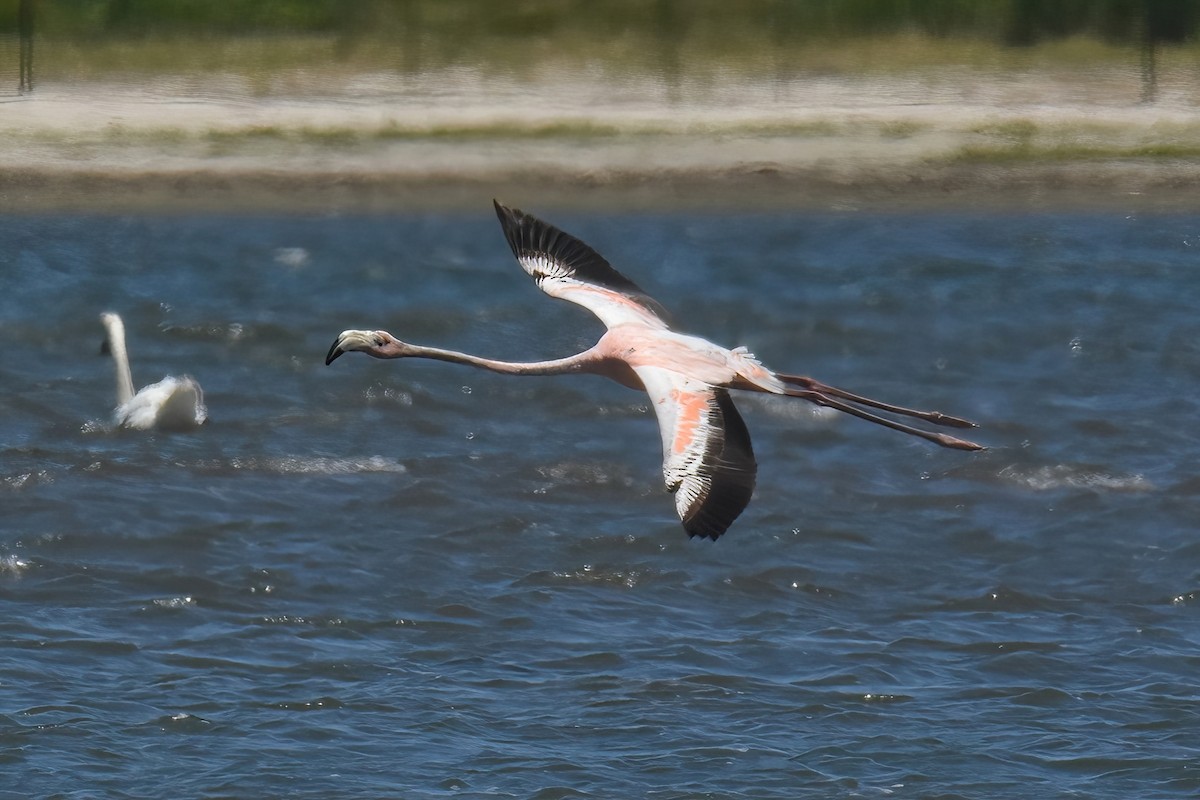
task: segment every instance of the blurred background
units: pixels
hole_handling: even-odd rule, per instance
[[[576,184],[562,201],[582,202],[580,186],[637,188],[657,199],[698,203],[695,182],[703,177],[734,178],[732,203],[812,203],[812,193],[860,188],[870,197],[923,188],[934,194],[981,180],[1052,189],[1063,182],[1122,191],[1170,188],[1199,156],[1200,3],[1193,0],[905,1],[900,0],[575,2],[548,0],[496,3],[465,0],[294,0],[206,2],[4,0],[0,5],[0,128],[8,144],[0,157],[9,184],[0,201],[19,204],[13,185],[26,185],[25,203],[99,191],[80,177],[139,180],[154,202],[222,192],[214,172],[283,204],[383,205],[456,201],[449,182]],[[297,198],[296,181],[320,194]]]

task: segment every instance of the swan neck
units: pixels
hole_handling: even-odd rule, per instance
[[[134,392],[130,366],[126,347],[125,334],[123,323],[117,315],[106,315],[104,321],[107,329],[109,348],[115,365],[117,404],[122,406],[132,400]]]

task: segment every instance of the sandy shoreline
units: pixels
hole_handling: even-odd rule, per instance
[[[477,85],[470,82],[439,93],[422,86],[401,94],[361,90],[351,94],[259,98],[235,91],[201,96],[118,86],[52,87],[0,103],[0,211],[11,213],[63,210],[112,212],[265,211],[308,213],[475,207],[494,195],[553,206],[623,208],[803,209],[907,208],[911,207],[1193,209],[1200,192],[1200,115],[1190,97],[1180,95],[1152,104],[1082,100],[1050,88],[1020,98],[921,92],[902,87],[809,86],[802,97],[767,97],[756,87],[667,100],[648,90]]]

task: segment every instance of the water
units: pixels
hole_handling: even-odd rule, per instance
[[[539,212],[593,244],[701,335],[750,346],[766,363],[889,400],[977,418],[984,454],[951,452],[854,419],[821,416],[794,400],[740,397],[761,467],[755,502],[719,543],[687,540],[660,485],[658,435],[643,396],[597,378],[507,378],[431,362],[377,362],[352,353],[326,368],[322,357],[340,329],[383,327],[412,340],[512,359],[560,356],[591,344],[600,328],[583,310],[544,298],[511,260],[485,198],[472,212],[394,217],[24,216],[0,218],[0,383],[0,732],[0,797],[1026,798],[1177,798],[1200,793],[1198,432],[1200,216],[943,214],[621,215]],[[114,385],[96,316],[107,308],[125,315],[137,385],[187,371],[204,385],[212,421],[196,434],[169,435],[109,430]]]

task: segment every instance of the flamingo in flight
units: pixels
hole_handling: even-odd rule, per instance
[[[343,330],[326,355],[327,366],[345,352],[358,351],[379,359],[417,357],[457,363],[509,375],[598,374],[649,395],[660,429],[664,453],[663,472],[667,490],[674,494],[676,510],[689,537],[719,538],[749,504],[755,484],[757,468],[748,431],[730,396],[730,388],[799,398],[958,450],[982,450],[981,445],[943,433],[928,431],[867,411],[864,407],[954,428],[976,427],[972,422],[933,411],[921,411],[888,404],[854,394],[807,377],[773,372],[742,347],[731,349],[670,329],[663,308],[584,242],[531,215],[495,202],[495,209],[508,242],[518,262],[546,294],[587,307],[608,329],[593,347],[569,357],[533,362],[506,362],[454,351],[405,343],[386,331]]]

